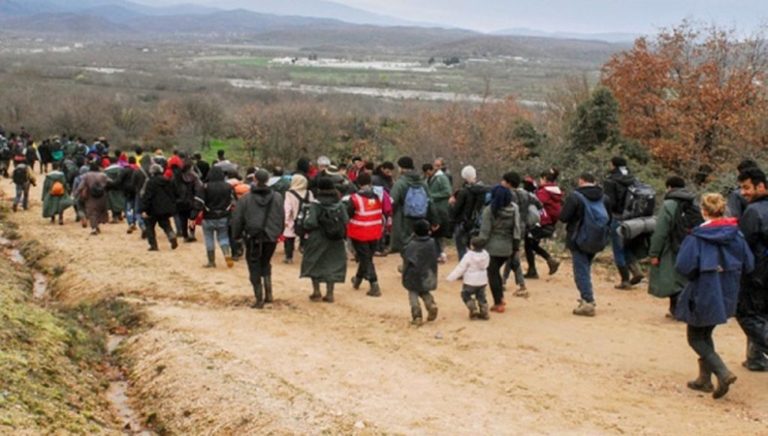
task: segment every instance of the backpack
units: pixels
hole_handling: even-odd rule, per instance
[[[332,207],[326,207],[320,206],[317,219],[324,236],[331,241],[343,240],[346,236],[347,227],[343,218],[343,208],[340,206]]]
[[[95,182],[89,189],[89,190],[88,194],[90,198],[92,198],[96,199],[101,198],[105,195],[106,191],[104,185],[99,182]]]
[[[693,201],[677,200],[678,206],[672,221],[669,232],[669,236],[670,246],[673,253],[677,253],[684,239],[691,234],[692,230],[704,222],[700,209]]]
[[[60,197],[65,195],[65,188],[62,182],[58,181],[54,181],[50,188],[49,193],[51,196],[56,197]]]
[[[14,170],[12,174],[12,179],[14,184],[19,185],[23,185],[29,181],[29,177],[28,170],[26,165],[18,165]]]
[[[470,218],[465,224],[465,230],[469,236],[474,236],[479,235],[482,222],[482,213],[486,206],[490,205],[491,199],[491,194],[490,187],[487,187],[481,195],[474,195],[470,217]]]
[[[426,189],[423,185],[410,185],[407,189],[404,201],[404,215],[406,218],[417,219],[424,219],[428,217],[429,203],[429,196]]]
[[[541,221],[541,214],[546,213],[542,208],[541,212],[538,207],[534,203],[529,203],[526,218],[526,228],[531,229],[540,225]]]
[[[580,200],[584,207],[584,214],[577,230],[572,237],[572,241],[579,250],[588,254],[596,254],[603,250],[608,244],[610,240],[610,217],[602,199],[594,201],[588,199],[578,191],[574,191],[574,195]]]
[[[654,215],[656,199],[656,192],[651,186],[636,180],[626,189],[624,207],[621,219],[624,220],[635,218],[646,217]]]
[[[310,192],[309,189],[303,199],[297,192],[293,190],[287,191],[299,200],[299,210],[294,220],[294,232],[297,238],[303,239],[307,236],[307,232],[304,227],[304,222],[308,213],[309,208],[310,204],[309,199]]]

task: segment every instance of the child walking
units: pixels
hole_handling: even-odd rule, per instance
[[[430,225],[426,220],[419,220],[414,225],[414,236],[402,252],[403,264],[402,284],[409,293],[409,299],[412,317],[412,325],[419,326],[423,324],[422,310],[419,299],[423,300],[428,313],[427,322],[436,320],[438,313],[438,308],[430,291],[437,289],[438,252],[435,243],[429,235]]]
[[[486,298],[486,287],[488,284],[488,276],[487,271],[490,261],[490,256],[488,252],[483,249],[485,243],[481,238],[475,237],[470,242],[471,250],[465,254],[461,261],[448,277],[447,280],[453,282],[463,277],[463,283],[461,295],[463,301],[469,310],[469,318],[472,320],[480,319],[485,320],[489,320],[489,310]]]
[[[730,371],[715,350],[712,336],[714,328],[720,324],[725,324],[735,313],[740,287],[740,279],[743,272],[750,273],[754,268],[754,257],[739,229],[737,218],[723,218],[726,205],[725,199],[719,194],[707,194],[702,197],[701,211],[705,222],[694,230],[684,241],[677,257],[676,270],[690,280],[678,298],[675,317],[687,324],[687,338],[689,344],[699,357],[699,378],[687,383],[690,389],[711,393],[715,399],[723,397],[736,380],[736,376]],[[717,376],[718,384],[716,390],[710,380],[713,373]]]

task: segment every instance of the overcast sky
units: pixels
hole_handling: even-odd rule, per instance
[[[677,24],[684,18],[738,28],[742,32],[749,32],[768,22],[768,0],[331,0],[339,3],[377,13],[415,21],[436,23],[483,31],[522,27],[548,31],[595,33],[604,32],[643,33],[654,32],[660,27]],[[198,3],[212,5],[222,4],[227,1],[199,0],[143,0],[144,3]],[[258,10],[259,0],[248,1]]]

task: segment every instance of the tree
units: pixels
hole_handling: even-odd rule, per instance
[[[720,168],[740,155],[764,146],[768,143],[761,127],[768,111],[765,89],[766,68],[768,64],[768,50],[762,33],[739,41],[732,33],[714,27],[701,30],[696,29],[689,23],[685,22],[678,27],[660,32],[653,41],[643,38],[637,39],[632,49],[614,56],[604,67],[602,81],[613,93],[619,103],[621,134],[638,141],[669,169],[691,176],[704,164],[716,169]]]
[[[203,150],[210,148],[210,141],[213,137],[221,132],[224,124],[224,114],[221,103],[210,97],[193,96],[186,99],[183,105],[185,118],[192,127],[195,135],[200,139],[200,145]]]
[[[593,151],[597,146],[607,143],[615,144],[619,139],[619,107],[610,90],[600,86],[594,91],[589,99],[581,103],[578,107],[569,132],[569,138],[572,148],[581,151]]]

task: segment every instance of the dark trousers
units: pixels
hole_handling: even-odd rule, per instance
[[[461,297],[463,302],[466,304],[476,299],[478,304],[485,305],[487,304],[485,289],[486,289],[486,286],[472,286],[464,284],[462,287]]]
[[[171,226],[170,221],[171,216],[164,215],[166,216],[149,216],[146,222],[147,239],[151,248],[157,248],[157,241],[155,228],[157,223],[167,235],[169,241],[175,237],[175,235]]]
[[[501,269],[508,259],[508,257],[500,256],[492,256],[487,270],[488,274],[489,284],[495,305],[500,305],[504,299],[503,284],[501,272]]]
[[[529,236],[526,237],[524,245],[526,258],[530,272],[536,272],[535,257],[537,254],[547,261],[551,259],[551,255],[540,245],[543,239],[551,238],[554,233],[554,226],[546,226],[542,227],[535,227],[529,232]]]
[[[271,276],[271,260],[277,246],[277,242],[256,242],[246,239],[246,256],[249,272],[249,277],[251,282],[254,287],[261,286],[261,279],[267,276]]]
[[[727,374],[728,370],[721,358],[715,350],[712,334],[715,326],[709,326],[699,327],[687,325],[687,336],[688,344],[705,363],[709,370],[713,372],[719,377],[723,377]]]
[[[194,230],[190,231],[188,224],[188,220],[192,219],[192,209],[179,209],[178,213],[174,217],[175,224],[177,233],[185,238],[194,238]]]
[[[378,245],[378,241],[372,241],[368,242],[352,240],[352,244],[355,252],[358,263],[358,267],[356,275],[357,279],[363,279],[373,283],[378,281],[375,266],[373,261],[373,257]]]
[[[296,238],[287,238],[287,236],[284,240],[285,259],[292,260],[294,255]]]

